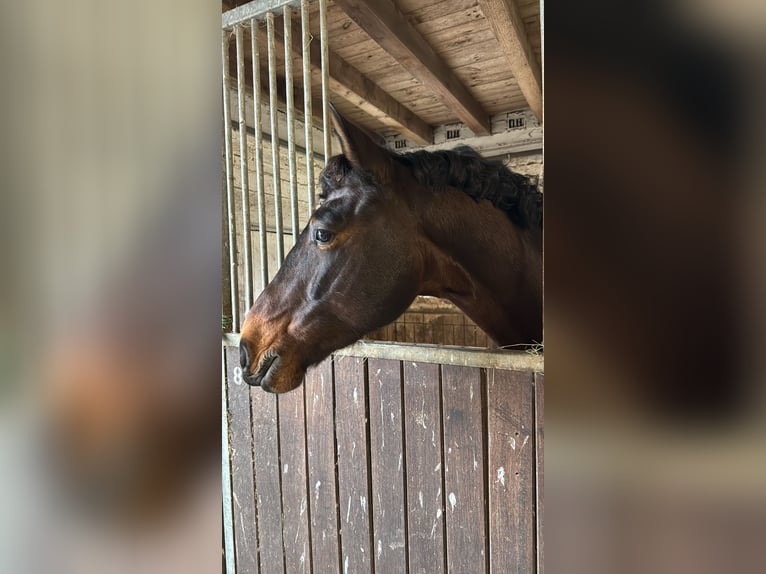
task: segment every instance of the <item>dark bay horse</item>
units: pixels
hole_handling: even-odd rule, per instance
[[[365,131],[351,124],[332,109],[333,123],[344,154],[331,158],[321,176],[322,201],[277,274],[246,315],[240,337],[240,360],[245,381],[273,393],[287,392],[299,386],[307,368],[368,333],[395,320],[420,294],[440,297],[451,300],[501,346],[542,342],[542,194],[530,180],[478,155],[472,148],[396,155],[378,146]]]

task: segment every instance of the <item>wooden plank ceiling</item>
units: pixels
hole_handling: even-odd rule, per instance
[[[357,123],[386,136],[399,134],[421,144],[433,143],[433,127],[462,121],[477,135],[488,135],[491,115],[530,108],[540,120],[542,105],[541,82],[541,38],[538,0],[328,0],[328,30],[330,57],[331,100],[342,113]],[[312,93],[318,105],[320,90],[319,45],[312,43]],[[302,86],[300,33],[297,27],[293,33],[295,85]],[[281,42],[283,22],[279,16],[276,20],[278,35],[277,74],[284,77],[284,55]],[[311,6],[311,30],[314,37],[319,38],[318,4]],[[223,12],[244,3],[248,0],[223,0]],[[234,41],[230,47],[231,73],[236,76]],[[266,45],[261,51],[262,65],[266,69]],[[250,84],[250,64],[248,55],[247,79]],[[301,92],[296,94],[296,103],[303,101]]]

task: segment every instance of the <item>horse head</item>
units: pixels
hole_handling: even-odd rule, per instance
[[[415,184],[405,167],[399,164],[391,153],[376,144],[367,133],[346,121],[332,108],[333,126],[340,140],[343,154],[330,159],[321,176],[321,204],[312,215],[273,281],[265,288],[245,317],[240,336],[240,359],[244,380],[269,392],[282,393],[298,387],[308,367],[319,362],[336,350],[354,342],[369,332],[391,322],[409,306],[418,293],[423,271],[423,258],[419,240],[418,222],[408,205],[408,196],[397,191]]]

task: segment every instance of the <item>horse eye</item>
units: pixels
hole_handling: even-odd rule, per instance
[[[334,234],[327,230],[323,229],[316,229],[314,236],[316,242],[320,244],[327,244],[331,242],[334,236]]]

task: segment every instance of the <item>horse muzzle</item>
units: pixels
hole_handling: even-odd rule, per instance
[[[260,386],[264,391],[271,392],[275,392],[273,384],[283,362],[281,357],[275,352],[267,351],[258,368],[254,374],[246,379],[247,383],[253,386]]]
[[[278,352],[272,349],[268,350],[264,353],[256,370],[254,373],[250,373],[251,362],[250,353],[247,345],[244,341],[240,341],[240,363],[243,373],[243,378],[246,383],[252,386],[259,386],[264,390],[268,392],[274,392],[272,383],[282,364],[282,360]]]

